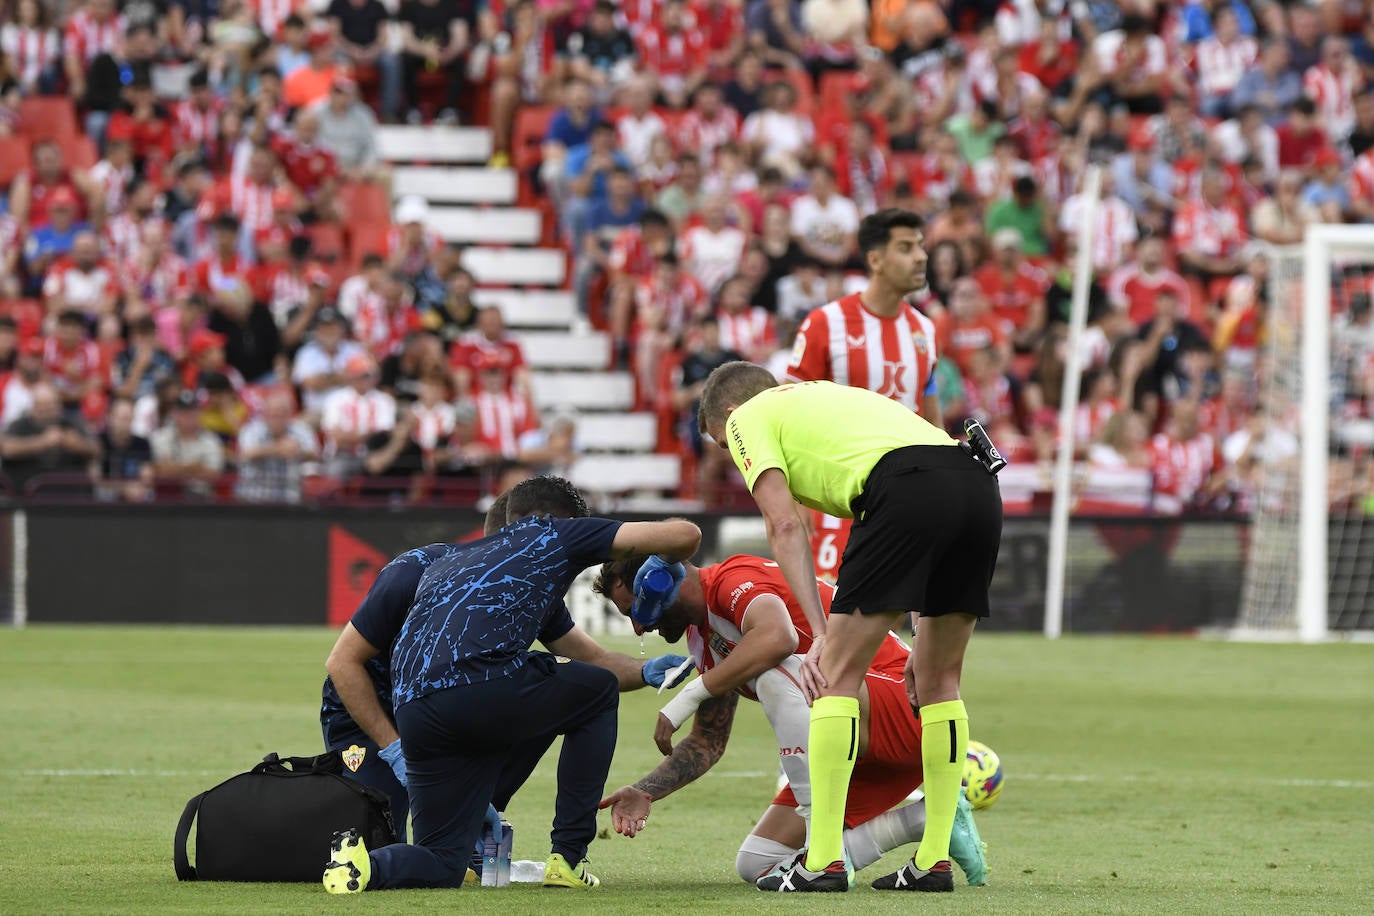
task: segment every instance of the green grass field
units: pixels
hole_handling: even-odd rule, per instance
[[[171,866],[172,831],[187,797],[255,764],[267,751],[310,755],[321,747],[316,714],[323,660],[334,636],[325,630],[38,627],[0,633],[0,824],[0,913],[383,913],[460,908],[479,913],[698,911],[1090,913],[1368,913],[1374,877],[1374,647],[1241,645],[1160,638],[975,637],[964,682],[975,736],[1000,752],[1008,779],[998,804],[978,816],[994,867],[989,887],[914,900],[867,889],[897,856],[862,873],[860,886],[847,897],[774,898],[743,885],[732,871],[736,847],[771,797],[777,758],[760,709],[743,703],[731,748],[712,774],[656,806],[650,830],[633,841],[612,835],[594,843],[590,856],[604,886],[592,895],[538,888],[394,892],[331,899],[316,885],[177,884]],[[647,691],[625,696],[612,786],[634,781],[656,761],[650,733],[660,698]],[[540,769],[511,807],[516,858],[544,858],[552,804],[552,765]],[[620,639],[617,647],[638,654],[638,640]]]

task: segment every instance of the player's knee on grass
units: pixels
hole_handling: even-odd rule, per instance
[[[752,883],[776,866],[790,860],[800,850],[766,838],[751,834],[746,837],[737,854],[736,865],[737,872],[743,881]]]

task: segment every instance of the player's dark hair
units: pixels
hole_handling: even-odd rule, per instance
[[[632,587],[636,575],[647,557],[641,556],[627,558],[605,562],[601,567],[591,587],[594,593],[609,597],[616,585],[622,583],[628,588]]]
[[[507,521],[512,522],[530,515],[544,515],[560,518],[584,518],[591,515],[581,494],[571,482],[561,477],[548,475],[535,477],[525,480],[510,489],[507,502]]]
[[[700,432],[706,435],[708,428],[724,422],[727,408],[740,406],[759,393],[777,385],[777,380],[769,370],[756,364],[745,361],[732,361],[716,368],[709,376],[702,394],[699,411],[698,426]]]
[[[507,522],[508,504],[511,491],[508,489],[496,497],[490,506],[485,517],[483,535],[489,536],[504,527]]]
[[[864,217],[860,224],[857,235],[860,257],[865,259],[870,251],[882,249],[889,243],[893,228],[908,228],[919,232],[924,226],[924,219],[913,211],[896,208],[886,208]]]

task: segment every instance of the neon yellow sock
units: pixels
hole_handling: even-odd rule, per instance
[[[826,696],[816,699],[811,708],[808,754],[808,763],[812,797],[811,834],[805,867],[816,872],[842,857],[844,817],[849,782],[857,753],[859,705],[856,697]]]
[[[917,869],[928,869],[937,862],[949,858],[949,844],[962,783],[969,734],[966,708],[960,699],[920,707],[922,729],[922,754],[926,816],[925,830],[914,858]]]

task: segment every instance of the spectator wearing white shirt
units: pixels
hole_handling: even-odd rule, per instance
[[[765,92],[766,108],[747,116],[740,134],[760,166],[775,166],[790,178],[798,177],[805,162],[812,158],[812,146],[815,139],[814,126],[810,118],[796,111],[797,91],[791,84],[784,80],[770,84]]]
[[[324,440],[328,474],[337,477],[347,477],[361,470],[363,459],[370,448],[380,448],[388,440],[397,420],[394,398],[377,388],[378,374],[375,363],[363,352],[348,359],[343,371],[346,384],[329,393],[322,406],[320,428]]]
[[[819,262],[813,258],[803,255],[796,263],[792,272],[777,280],[777,313],[780,319],[798,322],[815,309],[823,306],[829,302],[828,289]]]
[[[317,458],[319,449],[315,434],[305,422],[295,416],[295,406],[290,393],[276,391],[264,400],[261,415],[244,426],[238,437],[238,473],[235,494],[239,501],[263,503],[297,503],[301,501],[303,480],[307,462]]]
[[[1222,4],[1213,13],[1214,35],[1197,43],[1195,54],[1199,108],[1205,117],[1226,117],[1232,110],[1231,97],[1244,74],[1255,66],[1258,55],[1258,46],[1255,39],[1241,34],[1238,19],[1233,9]]]
[[[638,76],[625,87],[624,96],[627,109],[616,121],[616,130],[620,150],[637,171],[649,161],[649,154],[654,139],[667,133],[666,123],[653,108],[653,93],[649,82]]]
[[[1131,209],[1115,192],[1115,176],[1112,170],[1102,170],[1101,175],[1101,194],[1096,213],[1096,227],[1092,234],[1092,257],[1094,269],[1103,275],[1108,274],[1127,260],[1138,237],[1138,229],[1135,216]],[[1059,228],[1066,236],[1076,236],[1084,204],[1084,198],[1080,191],[1066,200],[1060,213]]]
[[[791,207],[791,232],[805,253],[819,261],[824,267],[843,268],[857,254],[857,233],[860,220],[857,207],[853,202],[837,193],[834,172],[828,166],[818,165],[810,170],[811,184],[810,193],[797,198]]]
[[[1265,122],[1262,110],[1256,105],[1249,105],[1237,110],[1235,117],[1218,125],[1212,133],[1212,140],[1223,161],[1230,163],[1241,163],[1252,156],[1261,164],[1263,179],[1267,183],[1275,181],[1279,173],[1279,144],[1277,132]]]
[[[327,307],[319,310],[316,316],[316,325],[310,339],[296,354],[291,375],[292,382],[302,389],[303,405],[307,413],[318,414],[327,396],[344,383],[343,370],[349,360],[358,355],[365,355],[365,350],[355,341],[347,339],[344,317],[335,308]]]
[[[1163,39],[1153,33],[1151,27],[1144,17],[1136,13],[1130,13],[1122,17],[1121,27],[1097,36],[1090,48],[1101,71],[1107,77],[1107,86],[1118,100],[1129,108],[1132,114],[1157,114],[1163,110],[1163,100],[1169,77],[1166,48]]]
[[[169,423],[153,432],[150,440],[153,462],[153,472],[158,481],[181,483],[187,495],[207,497],[212,494],[214,482],[223,471],[225,460],[223,446],[220,439],[200,425],[200,400],[194,391],[184,389],[178,396],[172,411]]]
[[[714,295],[726,280],[736,272],[744,253],[747,237],[740,228],[726,224],[728,201],[724,195],[712,195],[704,202],[701,213],[702,222],[686,231],[682,237],[684,266],[701,282],[709,294]]]

